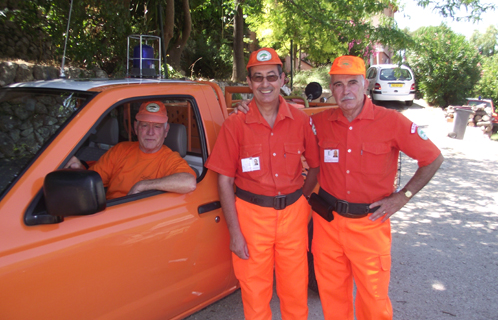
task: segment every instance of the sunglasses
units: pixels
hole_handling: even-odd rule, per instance
[[[254,82],[264,82],[262,81],[266,78],[268,82],[274,82],[278,80],[279,78],[279,76],[277,75],[269,75],[265,77],[261,75],[254,75],[256,76],[252,76],[251,79]]]

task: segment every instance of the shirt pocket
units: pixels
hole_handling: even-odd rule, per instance
[[[385,142],[371,142],[369,143],[363,143],[361,151],[361,167],[360,169],[362,173],[371,174],[385,174],[385,172],[389,170],[390,160],[392,156],[392,149],[389,143]]]
[[[304,148],[302,143],[298,142],[299,143],[284,143],[284,153],[286,170],[288,174],[292,177],[299,175],[301,175],[302,171],[302,162],[301,157],[303,153]]]
[[[240,161],[239,159],[240,173],[243,174],[247,174],[251,178],[256,179],[261,177],[267,168],[263,160],[264,160],[262,156],[263,153],[261,144],[254,144],[252,145],[244,145],[240,147]],[[253,163],[259,162],[259,170],[243,172],[242,160],[245,159],[249,159],[250,157]]]

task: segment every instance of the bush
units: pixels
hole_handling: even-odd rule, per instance
[[[414,38],[417,43],[417,49],[413,50],[408,53],[407,58],[410,66],[415,73],[418,88],[423,94],[428,103],[442,107],[463,104],[466,98],[472,95],[473,89],[480,77],[480,70],[479,65],[481,58],[477,49],[468,42],[464,36],[456,34],[444,24],[437,27],[424,27],[417,30],[414,34]]]

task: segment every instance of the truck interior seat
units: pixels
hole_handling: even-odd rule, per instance
[[[119,128],[118,119],[111,116],[107,116],[97,127],[94,133],[90,134],[88,146],[84,146],[78,151],[76,155],[80,160],[89,161],[96,161],[108,150],[113,146],[117,144],[119,140]]]
[[[188,140],[186,127],[182,124],[174,123],[170,123],[170,128],[167,136],[164,141],[164,144],[172,150],[178,152],[182,158],[185,158],[187,151],[187,142]],[[191,167],[194,171],[199,178],[199,172],[196,168],[191,165]]]

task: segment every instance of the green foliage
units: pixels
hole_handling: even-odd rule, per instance
[[[490,57],[483,57],[482,72],[481,77],[474,89],[474,96],[480,96],[484,98],[492,99],[495,106],[498,104],[498,56],[496,54]]]
[[[321,85],[323,89],[329,88],[330,79],[330,75],[328,73],[330,69],[330,65],[326,65],[324,66],[318,67],[311,70],[301,71],[297,72],[294,77],[293,82],[293,87],[297,87],[294,89],[300,90],[304,93],[304,88],[311,82],[317,82]]]
[[[480,53],[485,56],[491,56],[495,54],[498,43],[497,42],[498,32],[497,27],[490,25],[484,34],[480,34],[477,30],[471,35],[470,41],[473,45],[477,47]]]
[[[372,45],[380,41],[396,50],[407,47],[410,42],[410,38],[396,27],[392,19],[383,19],[378,27],[372,26],[371,17],[382,13],[391,3],[390,1],[379,1],[365,0],[351,1],[347,0],[327,1],[305,0],[286,0],[282,1],[262,0],[261,6],[256,9],[247,11],[248,16],[246,20],[251,29],[256,32],[261,46],[268,46],[276,49],[281,54],[287,54],[290,50],[290,40],[308,55],[308,59],[318,65],[331,62],[337,56],[350,53],[356,55],[368,55]]]
[[[186,70],[197,77],[203,77],[221,79],[227,79],[231,76],[233,59],[232,54],[233,30],[233,23],[234,11],[233,2],[218,0],[210,1],[192,1],[191,10],[193,29],[191,35],[183,54],[182,70]]]
[[[457,105],[465,102],[465,98],[471,95],[474,86],[480,78],[480,70],[479,65],[481,58],[476,48],[467,41],[464,36],[456,34],[443,24],[441,26],[435,27],[424,27],[417,30],[414,34],[414,38],[418,46],[407,53],[407,60],[410,66],[415,73],[417,85],[419,89],[424,95],[426,100],[431,104],[443,107],[450,105]]]

